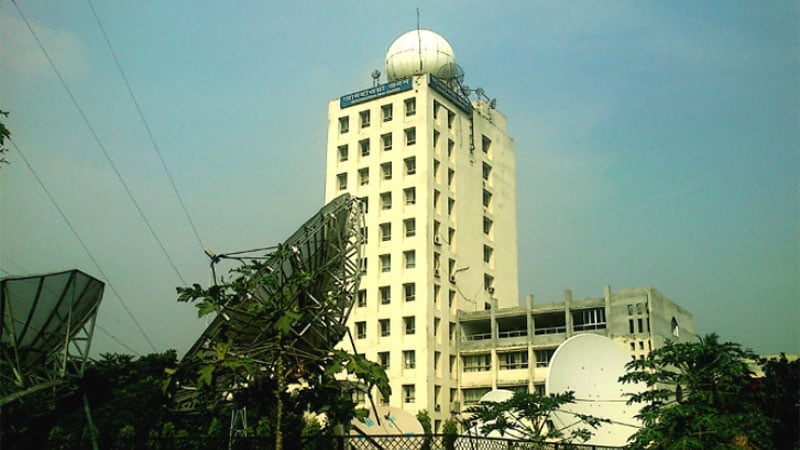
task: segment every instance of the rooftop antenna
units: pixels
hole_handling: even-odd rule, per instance
[[[379,79],[381,75],[381,73],[380,71],[376,69],[371,74],[372,80],[373,78],[373,86],[378,86],[379,82]]]
[[[419,8],[416,8],[417,22],[418,45],[419,61],[419,72],[422,73],[423,67],[422,53],[421,42],[420,20]]]

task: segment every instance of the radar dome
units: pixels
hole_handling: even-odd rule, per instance
[[[407,32],[396,39],[389,48],[386,55],[386,72],[388,80],[392,81],[424,73],[429,73],[446,79],[456,65],[455,53],[450,45],[444,37],[430,30],[421,29]]]

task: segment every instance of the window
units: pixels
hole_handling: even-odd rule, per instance
[[[634,308],[632,304],[628,304],[627,306],[628,316],[633,315]]]
[[[411,188],[407,188],[403,190],[404,196],[404,201],[406,205],[414,205],[416,202],[416,194],[415,189],[416,188],[412,187]]]
[[[637,320],[638,330],[639,333],[644,333],[643,320],[642,318],[638,318]]]
[[[349,130],[349,117],[345,116],[346,117],[340,117],[339,120],[339,132],[342,134],[347,133]]]
[[[455,113],[451,111],[448,110],[448,128],[452,130],[455,118]]]
[[[413,350],[407,350],[403,352],[404,369],[411,369],[415,368],[416,364],[415,363],[415,351]]]
[[[452,189],[454,181],[455,173],[455,171],[454,170],[449,168],[448,171],[448,176],[447,181],[448,187]]]
[[[483,202],[483,206],[486,208],[491,208],[491,204],[493,196],[491,192],[485,189],[484,188],[482,198]]]
[[[379,225],[380,235],[381,242],[382,241],[387,241],[391,240],[391,223],[386,222],[388,223],[383,223]]]
[[[388,133],[381,135],[381,139],[384,151],[391,151],[392,149],[392,135],[391,133]]]
[[[482,135],[482,150],[484,154],[490,155],[491,145],[492,143],[490,139],[484,135],[483,137]]]
[[[439,146],[440,132],[437,130],[433,130],[433,149],[437,151],[438,151]]]
[[[357,339],[365,339],[366,337],[366,322],[362,321],[355,323],[356,329],[356,335]]]
[[[410,269],[415,268],[416,262],[415,256],[415,252],[414,250],[411,250],[403,252],[404,260],[404,264],[406,269]]]
[[[363,169],[359,169],[358,173],[359,179],[359,183],[361,186],[368,185],[369,183],[369,169],[367,168],[361,168]]]
[[[404,160],[406,171],[406,175],[412,175],[416,173],[416,162],[415,157],[409,157],[411,158],[407,158]]]
[[[380,336],[382,337],[386,337],[390,336],[390,319],[379,319]]]
[[[455,143],[452,139],[448,139],[448,145],[447,154],[448,158],[451,158],[455,147]]]
[[[416,131],[415,127],[413,127],[405,129],[406,145],[414,145],[416,142]]]
[[[456,336],[456,323],[452,322],[449,322],[448,337],[448,338],[451,342],[455,342]]]
[[[433,103],[433,115],[434,119],[438,119],[439,112],[441,105],[438,101],[434,100]]]
[[[410,302],[415,300],[415,284],[413,283],[405,283],[404,285],[403,283],[404,294],[404,298],[406,302]],[[413,317],[410,318],[413,320]]]
[[[490,182],[489,181],[491,175],[492,169],[492,167],[491,166],[485,163],[483,163],[482,176],[484,181]]]
[[[404,403],[415,403],[415,385],[411,384],[407,385],[403,385],[402,387],[403,393]]]
[[[483,217],[483,230],[484,234],[489,235],[491,234],[492,229],[493,225],[493,221],[487,217]]]
[[[456,366],[456,356],[454,355],[450,355],[449,358],[449,369],[450,375],[454,375]],[[455,389],[451,389],[451,400],[452,402],[455,397]]]
[[[404,327],[404,331],[406,335],[414,335],[415,333],[415,317],[413,316],[407,316],[403,318]]]
[[[360,141],[359,142],[359,146],[362,158],[363,157],[368,156],[370,153],[370,144],[369,139],[365,139]]]
[[[389,272],[391,269],[391,255],[389,254],[382,254],[384,255],[380,255],[380,258],[381,272]]]
[[[393,112],[393,108],[392,104],[386,104],[381,107],[382,116],[382,120],[385,122],[393,120],[392,119]]]
[[[439,351],[435,351],[433,360],[434,362],[434,370],[439,370],[439,363],[441,356],[441,352]],[[440,386],[436,386],[436,391],[440,390]],[[438,397],[438,391],[435,397],[439,398]]]
[[[363,243],[366,244],[368,243],[368,227],[362,227],[360,230],[361,235],[363,238]]]
[[[439,173],[440,163],[437,159],[433,159],[433,176],[435,181],[437,182],[441,181],[439,179]]]
[[[380,296],[381,300],[381,304],[390,304],[391,300],[391,290],[389,286],[381,286],[379,289]]]
[[[370,126],[370,110],[360,111],[359,115],[361,128],[365,128]]]
[[[527,350],[512,352],[498,354],[500,369],[512,370],[519,369],[524,369],[528,368],[528,354]]]
[[[412,219],[405,219],[404,222],[404,232],[406,237],[411,237],[415,236],[416,232],[415,218],[410,218]]]
[[[378,358],[380,366],[386,370],[390,369],[390,352],[378,352]]]
[[[634,319],[629,319],[629,333],[633,334],[635,332],[634,323]]]
[[[438,336],[439,334],[439,329],[441,321],[441,319],[437,317],[435,317],[434,320],[433,330],[433,334],[434,336]]]
[[[448,201],[447,212],[449,216],[452,216],[454,209],[455,201],[456,200],[452,198],[448,198]]]
[[[365,403],[365,400],[366,396],[364,391],[357,389],[353,391],[352,392],[352,398],[353,402],[357,404],[361,404]]]
[[[439,210],[439,206],[440,194],[439,190],[434,190],[433,201],[434,209]]]
[[[391,192],[385,192],[380,194],[381,205],[381,209],[386,210],[387,210],[391,209],[392,205],[392,203]]]
[[[389,404],[390,399],[390,395],[387,395],[381,394],[380,400],[379,401],[380,405],[384,406],[388,406]]]
[[[489,371],[491,368],[491,355],[487,353],[488,354],[468,355],[462,357],[463,365],[463,372],[478,372]]]
[[[536,364],[536,368],[544,368],[549,366],[549,363],[556,349],[548,349],[544,350],[535,350]]]
[[[448,244],[452,247],[456,246],[455,245],[456,230],[454,228],[450,227],[448,229]]]
[[[360,270],[362,275],[366,274],[367,270],[367,258],[365,257],[360,260]]]
[[[382,176],[384,180],[390,180],[392,177],[392,166],[391,162],[389,162],[381,164],[381,168]]]
[[[407,116],[411,116],[415,114],[416,112],[416,98],[409,98],[404,101],[405,107],[405,115]]]
[[[545,388],[545,384],[541,383],[539,384],[534,384],[534,390],[536,393],[541,395],[545,395],[546,391]]]
[[[349,156],[349,152],[348,145],[345,144],[338,147],[338,157],[340,162],[344,162],[348,160]]]
[[[433,297],[434,304],[438,304],[440,300],[441,290],[441,289],[440,285],[436,284],[434,284],[434,293]]]
[[[493,250],[492,248],[484,244],[483,249],[483,259],[485,263],[490,264],[492,263]]]
[[[347,174],[345,173],[341,173],[337,175],[337,181],[339,190],[343,190],[347,189]]]
[[[637,303],[636,306],[636,313],[640,315],[642,314],[642,305],[641,303]]]
[[[494,290],[494,278],[488,274],[484,274],[484,290],[491,292]]]
[[[367,293],[365,289],[362,289],[358,291],[357,296],[357,303],[358,307],[365,307],[367,304]]]
[[[361,207],[364,214],[367,214],[369,211],[369,204],[368,197],[361,197],[359,198]]]
[[[677,338],[678,336],[679,338],[679,326],[677,321],[675,317],[672,317],[671,322],[671,331],[673,336]]]

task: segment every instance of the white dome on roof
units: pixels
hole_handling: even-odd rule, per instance
[[[454,72],[456,64],[455,52],[445,38],[430,30],[421,29],[407,32],[396,39],[389,48],[386,55],[386,72],[388,80],[392,81],[424,73],[431,73],[437,76],[446,77]]]

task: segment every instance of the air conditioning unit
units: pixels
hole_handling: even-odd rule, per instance
[[[435,269],[434,271],[434,275],[436,278],[440,278],[440,271],[439,269]]]
[[[435,412],[440,412],[441,410],[441,405],[437,404],[436,403],[434,410],[435,408]]]
[[[456,278],[455,275],[450,275],[449,279],[450,283],[454,283],[456,282]]]
[[[493,287],[488,287],[487,290],[489,294],[494,294],[495,290],[495,288]]]
[[[438,236],[434,236],[433,241],[435,245],[441,245],[441,240],[439,236],[437,235]]]

